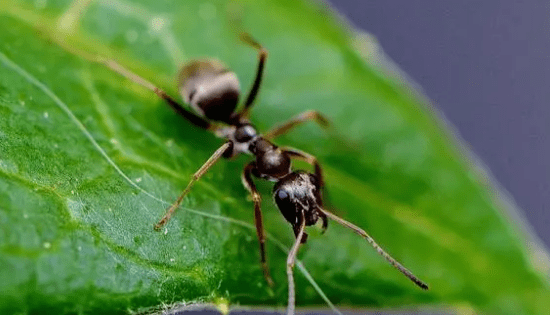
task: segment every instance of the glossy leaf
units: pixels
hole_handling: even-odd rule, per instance
[[[300,148],[318,156],[326,171],[328,204],[343,217],[366,229],[381,245],[431,286],[431,291],[423,292],[394,270],[360,238],[334,223],[324,235],[310,229],[311,237],[298,256],[329,300],[345,307],[436,307],[459,313],[544,314],[550,307],[547,254],[533,241],[513,215],[514,210],[424,100],[399,77],[385,69],[375,43],[355,34],[321,4],[294,0],[264,1],[85,1],[45,0],[0,2],[0,256],[0,309],[2,313],[147,312],[179,304],[205,303],[285,306],[286,298],[285,250],[292,245],[293,233],[271,201],[270,183],[257,182],[264,196],[263,209],[266,227],[270,234],[267,254],[276,285],[272,290],[265,283],[260,266],[251,204],[240,182],[240,173],[249,156],[217,164],[195,187],[180,210],[164,231],[156,232],[152,228],[192,175],[221,143],[219,139],[190,125],[149,91],[90,59],[90,55],[112,58],[177,96],[174,78],[181,63],[204,56],[219,58],[238,74],[244,91],[252,82],[257,62],[256,51],[238,41],[238,30],[247,30],[269,50],[265,80],[251,118],[262,131],[307,109],[317,109],[332,119],[332,129],[325,131],[310,123],[277,140],[280,144]],[[303,275],[297,272],[297,301],[299,306],[324,305],[324,301]]]

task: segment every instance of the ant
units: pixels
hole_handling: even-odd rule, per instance
[[[252,155],[256,158],[245,166],[241,177],[243,185],[251,194],[254,205],[254,216],[260,252],[260,260],[265,279],[269,285],[273,287],[273,281],[270,275],[265,253],[265,237],[261,209],[261,197],[255,186],[252,176],[274,182],[273,197],[284,218],[292,225],[296,239],[288,255],[287,261],[288,293],[287,315],[294,315],[295,303],[295,294],[293,270],[299,246],[307,241],[306,226],[314,225],[321,218],[323,233],[327,228],[329,218],[361,235],[382,256],[393,266],[421,288],[427,290],[429,286],[419,279],[382,249],[364,230],[324,209],[321,191],[324,185],[321,166],[314,156],[296,149],[276,146],[270,140],[288,132],[299,124],[312,120],[324,128],[329,126],[328,120],[317,111],[307,111],[293,118],[264,134],[260,134],[248,119],[249,114],[260,87],[268,54],[266,49],[247,34],[243,32],[241,40],[258,51],[259,60],[255,79],[248,95],[240,111],[236,111],[240,92],[239,82],[235,73],[226,68],[221,62],[213,60],[195,60],[188,63],[180,69],[178,84],[179,91],[185,102],[191,106],[195,112],[189,111],[165,92],[148,81],[111,60],[100,60],[108,67],[129,79],[151,90],[161,98],[178,114],[182,116],[195,126],[211,132],[225,141],[193,175],[187,186],[176,200],[167,210],[165,216],[154,226],[157,231],[166,224],[197,181],[221,158],[231,158],[243,153]],[[291,159],[302,160],[314,166],[314,174],[300,170],[293,171],[291,165]]]

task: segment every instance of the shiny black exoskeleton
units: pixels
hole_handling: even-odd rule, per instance
[[[325,215],[318,211],[322,204],[320,180],[314,175],[303,171],[295,171],[281,178],[274,186],[273,193],[274,199],[279,209],[285,218],[293,227],[295,235],[298,235],[302,217],[304,218],[306,227],[316,224],[320,218],[323,222],[323,229],[327,229],[328,221]],[[304,232],[302,243],[305,243],[307,239],[307,233]]]

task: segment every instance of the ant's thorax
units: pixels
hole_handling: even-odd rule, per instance
[[[254,174],[256,177],[271,181],[276,182],[283,177],[291,173],[291,158],[286,152],[265,138],[258,134],[255,127],[246,121],[218,129],[216,135],[227,140],[232,143],[232,149],[224,157],[229,158],[234,157],[242,153],[244,153],[255,156],[254,167]]]

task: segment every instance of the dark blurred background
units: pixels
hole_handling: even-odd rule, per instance
[[[550,2],[537,0],[503,0],[483,1],[471,0],[449,1],[371,0],[366,1],[348,0],[332,0],[333,6],[359,29],[364,30],[375,36],[386,53],[398,66],[423,88],[425,94],[456,128],[461,136],[486,165],[498,182],[508,191],[546,246],[550,248],[550,215],[546,210],[550,200],[550,55]]]
[[[332,5],[357,28],[366,31],[375,36],[386,53],[405,73],[423,88],[424,93],[457,129],[461,136],[486,165],[497,181],[508,191],[546,246],[550,248],[550,215],[546,210],[549,203],[550,151],[550,2],[541,0],[494,0],[490,1],[468,0],[453,1],[369,0],[331,0]],[[276,313],[248,312],[247,314],[272,314]],[[211,312],[193,314],[217,314]],[[239,311],[231,314],[245,314]],[[319,314],[313,311],[306,314]]]

